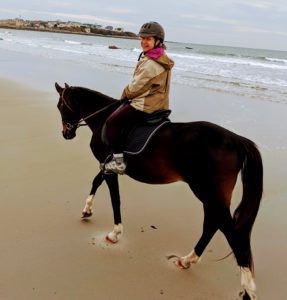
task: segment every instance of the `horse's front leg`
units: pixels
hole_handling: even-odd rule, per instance
[[[106,236],[106,240],[113,243],[117,243],[119,240],[120,235],[123,233],[123,227],[122,225],[120,205],[121,205],[120,201],[120,197],[118,179],[118,175],[116,174],[106,174],[108,175],[104,175],[104,178],[107,183],[110,193],[113,210],[114,218],[114,229]]]
[[[95,177],[93,181],[92,188],[90,194],[87,198],[86,201],[85,206],[82,212],[82,218],[86,218],[91,217],[93,213],[93,209],[92,209],[94,201],[94,197],[96,192],[98,188],[102,183],[104,179],[102,172],[99,172]]]

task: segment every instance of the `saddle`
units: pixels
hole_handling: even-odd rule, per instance
[[[144,119],[130,128],[124,128],[121,135],[123,140],[124,150],[124,154],[135,155],[140,154],[145,148],[148,144],[153,135],[158,131],[161,127],[170,122],[169,116],[172,110],[159,110],[152,113],[146,115]],[[103,141],[108,147],[110,143],[106,136],[106,125],[104,125],[102,131],[102,135],[101,137]]]
[[[169,120],[169,115],[171,114],[171,110],[166,110],[162,109],[146,115],[144,123],[152,125],[157,124],[163,121]]]

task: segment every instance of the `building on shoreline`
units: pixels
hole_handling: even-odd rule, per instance
[[[126,32],[123,28],[119,27],[115,28],[109,25],[104,27],[98,24],[92,24],[76,22],[72,21],[64,22],[59,20],[53,21],[29,20],[24,20],[19,18],[12,19],[0,20],[0,28],[22,29],[31,30],[47,31],[60,32],[80,34],[92,34],[99,35],[112,36],[132,38],[137,38],[137,34],[130,32]]]

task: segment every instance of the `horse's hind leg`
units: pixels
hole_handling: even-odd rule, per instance
[[[91,217],[93,213],[93,209],[92,209],[94,201],[94,197],[96,192],[98,188],[102,183],[104,179],[102,172],[99,172],[95,177],[93,181],[92,188],[90,194],[87,198],[85,204],[85,206],[82,212],[82,218],[86,218]]]
[[[203,231],[201,236],[198,242],[195,247],[188,255],[181,257],[177,257],[177,260],[175,261],[176,265],[180,267],[185,269],[190,267],[191,264],[195,264],[199,261],[200,257],[208,244],[218,229],[218,221],[214,216],[214,209],[208,205],[204,203],[204,216]],[[174,257],[175,256],[170,256],[170,258]]]
[[[231,215],[229,210],[225,209],[222,214],[222,221],[220,225],[220,229],[223,233],[232,249],[238,264],[240,268],[241,274],[241,284],[243,291],[240,296],[244,299],[257,299],[256,292],[256,287],[251,269],[250,260],[251,253],[249,239],[247,244],[241,236],[241,234],[235,228],[234,222]]]
[[[241,284],[244,290],[240,295],[244,300],[251,299],[257,299],[256,294],[256,286],[248,262],[249,260],[247,255],[248,249],[241,244],[242,240],[235,229],[234,222],[231,216],[229,208],[225,205],[215,201],[217,206],[204,204],[204,222],[202,235],[195,247],[187,256],[179,257],[172,255],[169,258],[177,257],[176,265],[184,269],[189,268],[192,263],[197,263],[206,247],[217,230],[220,229],[223,233],[232,249],[235,256],[241,272]]]

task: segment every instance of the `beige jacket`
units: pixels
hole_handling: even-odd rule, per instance
[[[124,90],[121,99],[130,99],[133,107],[148,114],[160,109],[169,109],[169,95],[171,71],[174,64],[174,62],[165,54],[154,60],[147,56],[143,56],[138,63],[134,72],[132,81]]]

